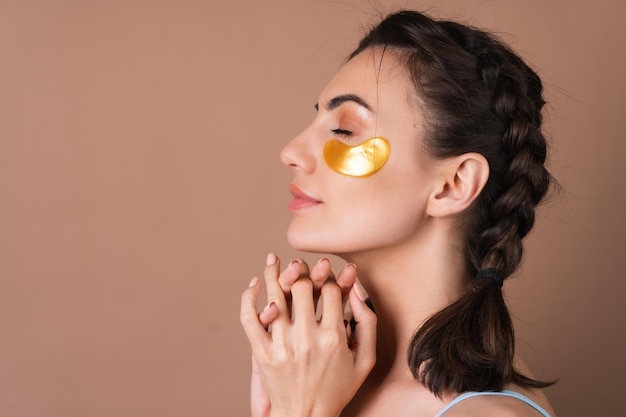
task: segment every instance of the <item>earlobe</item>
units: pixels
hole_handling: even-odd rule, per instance
[[[437,187],[430,196],[428,203],[427,214],[433,217],[443,217],[456,214],[461,212],[471,205],[483,189],[489,177],[489,164],[483,155],[476,153],[468,153],[443,160],[438,175]]]

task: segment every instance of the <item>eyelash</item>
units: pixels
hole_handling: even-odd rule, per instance
[[[352,134],[352,132],[344,129],[334,129],[330,131],[339,136],[346,138],[350,137]]]

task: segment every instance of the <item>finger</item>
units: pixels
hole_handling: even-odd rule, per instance
[[[318,302],[320,295],[320,291],[322,287],[327,280],[335,280],[334,272],[333,274],[332,270],[331,263],[328,258],[321,258],[317,263],[311,270],[310,274],[310,278],[313,284],[313,297],[315,306],[318,306]]]
[[[267,303],[268,305],[274,302],[277,307],[279,316],[288,317],[288,309],[284,294],[278,282],[280,266],[280,261],[276,255],[270,252],[267,257],[266,265],[264,271],[264,275]]]
[[[342,296],[344,307],[348,300],[348,295],[355,283],[357,278],[356,265],[349,263],[344,268],[339,274],[336,279],[337,285],[341,288],[342,292]]]
[[[280,287],[283,293],[285,299],[286,311],[286,317],[291,318],[291,298],[292,300],[291,288],[294,282],[296,282],[302,274],[302,261],[298,259],[292,260],[283,273],[280,274],[278,281]]]
[[[344,319],[341,288],[334,282],[336,281],[328,280],[321,289],[321,296],[322,310],[323,312],[321,321],[323,325],[332,327],[339,326],[344,327]]]
[[[269,337],[263,326],[259,321],[257,314],[257,302],[261,287],[258,277],[254,277],[251,281],[249,286],[242,294],[240,314],[240,321],[253,349],[258,346],[268,341]]]
[[[313,284],[314,291],[318,292],[329,278],[331,273],[332,273],[330,260],[327,258],[321,258],[317,263],[311,270],[309,275],[311,280]]]
[[[354,318],[357,324],[354,333],[354,346],[353,351],[355,352],[356,366],[364,372],[369,372],[375,363],[376,357],[375,353],[376,345],[376,323],[377,321],[375,313],[366,305],[363,298],[364,292],[361,287],[358,291],[353,287],[349,295],[349,303],[354,315]],[[361,285],[356,282],[355,287]]]
[[[299,278],[308,278],[310,274],[310,269],[308,263],[301,258],[297,258],[297,260],[300,264],[302,269],[301,270]]]
[[[302,324],[307,327],[315,323],[315,309],[313,299],[313,286],[311,280],[302,278],[295,282],[292,287],[292,308],[294,316],[293,319],[294,323]]]
[[[302,259],[293,259],[289,264],[283,273],[279,277],[279,283],[283,292],[287,298],[287,300],[291,292],[291,287],[303,274],[302,272],[304,267]],[[308,266],[306,266],[307,272],[308,270]]]
[[[258,314],[259,321],[266,330],[270,324],[275,320],[278,315],[278,309],[275,303],[271,302],[270,304],[267,304],[262,312]]]

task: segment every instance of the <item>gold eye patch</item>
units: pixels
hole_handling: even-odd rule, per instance
[[[355,146],[349,146],[338,140],[332,139],[327,142],[324,147],[324,158],[329,167],[340,174],[356,177],[366,177],[375,173],[381,169],[389,157],[390,151],[390,145],[388,141],[381,137],[375,137]]]

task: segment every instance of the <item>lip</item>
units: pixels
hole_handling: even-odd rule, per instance
[[[307,194],[303,191],[295,184],[291,184],[289,187],[290,192],[294,198],[289,205],[289,211],[294,212],[307,208],[313,207],[322,203],[323,202]]]

